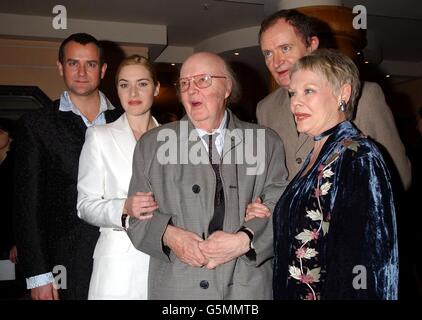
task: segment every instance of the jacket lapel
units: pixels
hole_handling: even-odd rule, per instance
[[[132,162],[133,154],[136,143],[136,140],[131,129],[127,120],[126,114],[125,113],[119,117],[116,121],[110,124],[110,132],[114,142],[119,150],[120,150],[124,157],[130,165]]]
[[[222,160],[224,163],[224,159],[231,150],[239,145],[243,142],[243,139],[242,134],[239,133],[239,130],[235,130],[237,127],[235,123],[235,120],[231,111],[227,109],[229,121],[227,128],[228,130],[225,131],[225,135],[222,155]]]
[[[244,196],[241,191],[242,186],[246,186],[246,175],[242,173],[246,171],[245,157],[244,153],[245,151],[244,136],[245,132],[242,127],[238,122],[238,119],[232,114],[230,110],[227,110],[229,118],[229,121],[225,135],[225,140],[223,150],[222,178],[225,186],[226,206],[226,212],[239,212],[239,216],[235,215],[225,214],[224,229],[228,232],[235,232],[240,226],[242,220],[243,222],[243,213],[240,213],[239,204],[245,201]],[[243,156],[243,159],[237,159],[238,154],[239,155]],[[243,150],[238,150],[238,148],[243,148]]]
[[[62,132],[60,141],[61,140],[67,143],[71,142],[75,144],[79,144],[82,148],[85,138],[85,133],[87,128],[81,117],[77,115],[70,111],[66,112],[61,111],[57,111],[56,116],[57,114],[57,119],[56,124],[58,127],[58,132]]]
[[[278,96],[278,104],[282,107],[280,108],[284,110],[279,114],[285,116],[280,116],[281,128],[281,130],[287,132],[292,132],[292,136],[288,138],[294,139],[295,143],[298,143],[299,135],[297,131],[296,125],[293,114],[290,109],[290,99],[288,96],[288,92],[285,88],[280,88],[280,93]]]

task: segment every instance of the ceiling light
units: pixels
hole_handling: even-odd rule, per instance
[[[171,66],[175,66],[175,63],[171,63]]]
[[[239,52],[235,52],[234,55],[239,56],[241,54]]]
[[[360,55],[361,53],[362,52],[357,52],[357,55]]]
[[[369,64],[369,61],[366,61],[363,63],[368,64]]]
[[[390,74],[386,74],[386,78],[389,78],[390,76]]]

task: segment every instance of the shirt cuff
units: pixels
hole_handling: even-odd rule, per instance
[[[52,273],[51,272],[47,273],[38,275],[28,278],[26,278],[27,289],[32,289],[38,287],[54,282],[54,278]]]

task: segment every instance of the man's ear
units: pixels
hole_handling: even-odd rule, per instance
[[[309,52],[311,52],[317,49],[318,49],[319,45],[319,38],[316,36],[312,36],[310,39],[310,44],[308,48]]]
[[[105,75],[105,73],[107,69],[107,63],[103,63],[101,67],[101,76],[100,74],[101,79],[103,79]]]
[[[59,71],[60,76],[63,77],[63,67],[62,63],[58,60],[56,62],[57,67]]]
[[[225,99],[226,99],[231,95],[233,87],[233,85],[232,81],[228,78],[227,79],[227,86],[225,95]]]

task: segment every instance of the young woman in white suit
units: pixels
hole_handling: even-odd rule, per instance
[[[158,95],[160,86],[152,66],[146,58],[138,55],[133,55],[123,60],[119,66],[116,75],[116,84],[120,101],[125,113],[113,123],[89,128],[86,133],[86,139],[80,157],[78,180],[78,216],[82,219],[93,225],[100,227],[101,233],[94,252],[94,265],[90,283],[88,299],[92,300],[107,299],[147,299],[149,256],[134,248],[125,230],[126,219],[127,215],[135,216],[140,219],[146,219],[151,217],[153,211],[158,208],[152,193],[137,193],[127,199],[127,194],[132,172],[132,155],[137,140],[148,130],[158,126],[157,121],[151,116],[151,107],[153,103],[154,97]]]

